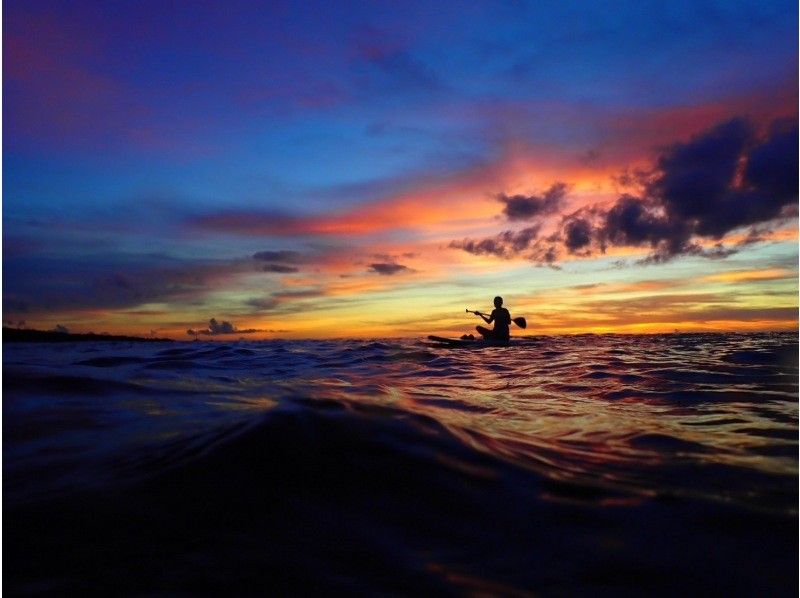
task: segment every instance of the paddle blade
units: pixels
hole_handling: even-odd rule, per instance
[[[516,317],[518,318],[513,318],[513,322],[519,327],[524,329],[527,327],[527,323],[525,318],[523,317]]]

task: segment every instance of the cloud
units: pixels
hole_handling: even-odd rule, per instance
[[[231,322],[227,321],[218,322],[215,318],[210,318],[208,328],[204,329],[191,329],[187,330],[187,334],[192,336],[203,335],[211,336],[233,334],[250,334],[259,332],[263,332],[263,330],[257,329],[237,329]]]
[[[369,265],[369,270],[374,273],[387,276],[394,275],[403,272],[411,272],[412,270],[407,266],[395,263],[373,263]]]
[[[480,240],[469,239],[455,240],[450,243],[448,247],[460,249],[475,255],[490,255],[508,259],[517,255],[526,250],[537,237],[540,229],[539,224],[516,231],[508,230],[500,233],[494,237],[487,238]]]
[[[719,240],[735,229],[749,226],[755,227],[780,217],[784,208],[797,202],[798,154],[798,129],[796,121],[779,120],[772,124],[765,138],[759,139],[750,123],[741,117],[718,125],[684,143],[676,143],[664,150],[641,198],[624,194],[607,213],[597,234],[612,245],[649,245],[653,250],[649,260],[658,262],[680,254],[703,254],[693,239]],[[728,251],[719,247],[704,254],[710,257],[721,257]]]
[[[739,252],[736,249],[726,247],[720,243],[715,244],[712,248],[706,249],[697,243],[690,243],[681,247],[679,252],[674,252],[670,250],[669,245],[662,244],[645,257],[636,261],[636,263],[641,265],[658,264],[667,262],[679,255],[688,255],[700,257],[704,257],[708,259],[724,259]]]
[[[357,59],[353,64],[359,87],[366,88],[383,94],[401,92],[406,94],[418,92],[427,93],[439,91],[444,88],[442,80],[430,66],[415,56],[405,44],[391,41],[387,36],[387,32],[377,30],[365,31],[362,32],[363,38],[357,49]]]
[[[220,334],[231,334],[236,332],[235,327],[230,322],[226,321],[220,322],[219,324],[215,318],[211,318],[209,322],[209,326],[208,330],[209,334],[213,335]]]
[[[275,298],[282,301],[296,299],[308,299],[326,296],[327,292],[324,288],[312,288],[308,289],[304,289],[291,291],[284,291],[272,294]]]
[[[262,271],[270,273],[296,273],[300,271],[297,267],[280,265],[278,264],[268,264],[262,267]]]
[[[36,255],[11,258],[4,261],[8,297],[4,297],[4,309],[16,314],[63,310],[134,308],[143,304],[179,301],[196,301],[237,275],[249,273],[253,265],[246,260],[196,260],[172,258],[168,256],[150,254],[138,255],[104,252],[95,255],[74,257],[66,252],[62,255]]]
[[[18,314],[28,313],[31,309],[31,304],[24,300],[19,299],[5,292],[2,301],[3,312],[7,314],[9,313]],[[8,283],[6,283],[9,287]]]
[[[279,305],[280,301],[273,297],[267,297],[265,298],[252,298],[246,301],[246,305],[253,307],[257,311],[270,311],[274,309]]]
[[[557,211],[567,193],[568,187],[564,182],[556,182],[550,188],[540,195],[517,195],[509,196],[503,193],[497,195],[497,200],[505,204],[503,212],[509,221],[530,220],[537,217],[551,214]]]
[[[243,235],[250,235],[254,236],[269,235],[291,236],[298,233],[303,227],[304,221],[300,218],[274,212],[240,211],[226,211],[220,213],[201,215],[190,217],[188,221],[190,225],[199,229]],[[259,252],[252,256],[256,259],[273,260],[269,256],[274,252]]]
[[[590,312],[595,317],[602,314],[605,325],[628,325],[640,322],[655,323],[675,322],[754,321],[774,321],[797,322],[797,309],[789,307],[751,307],[737,305],[735,299],[723,294],[711,293],[686,293],[688,294],[656,295],[641,297],[627,297],[619,300],[605,298],[598,301],[591,301],[581,304],[582,308]]]
[[[437,76],[427,65],[411,56],[408,52],[398,51],[391,52],[373,51],[369,56],[369,64],[373,65],[377,71],[386,76],[389,81],[401,88],[434,91],[441,88],[441,83]]]
[[[515,257],[523,257],[538,266],[545,266],[560,269],[556,264],[561,256],[561,251],[557,244],[561,237],[538,238],[540,224],[517,231],[507,230],[493,237],[478,240],[470,239],[455,240],[450,243],[448,247],[460,249],[476,255],[489,255],[504,259],[511,259]]]
[[[749,282],[761,282],[779,280],[788,280],[797,278],[796,272],[786,268],[769,268],[758,270],[740,270],[724,272],[705,276],[701,281],[710,282],[736,283]]]
[[[679,219],[673,221],[668,218],[659,204],[651,199],[637,197],[626,194],[620,197],[617,201],[605,214],[596,235],[604,247],[606,243],[615,246],[636,246],[649,245],[655,249],[657,254],[674,255],[686,249],[691,232],[686,223]]]
[[[580,162],[585,165],[591,165],[597,163],[600,159],[602,154],[600,150],[596,148],[591,148],[580,154],[579,159]]]
[[[283,313],[293,313],[307,309],[318,300],[329,297],[331,290],[321,287],[307,288],[293,290],[286,290],[275,292],[263,297],[254,297],[249,299],[244,302],[246,306],[251,307],[253,313],[263,314],[268,313],[274,314]]]
[[[54,332],[68,334],[69,332],[68,328],[60,324],[58,324],[50,331]]]
[[[252,256],[255,260],[272,262],[291,263],[298,263],[302,261],[303,257],[300,252],[288,250],[280,250],[276,251],[263,251],[257,252]]]
[[[723,238],[732,231],[749,227],[749,234],[741,244],[756,242],[764,233],[766,224],[790,217],[795,213],[798,196],[798,126],[795,120],[774,121],[765,135],[759,136],[751,123],[743,118],[733,118],[682,142],[663,148],[651,172],[638,172],[635,179],[641,191],[636,194],[622,193],[610,207],[592,205],[563,216],[557,232],[533,244],[524,236],[509,230],[486,239],[453,241],[449,245],[477,255],[492,255],[504,258],[521,257],[550,264],[564,249],[569,254],[583,257],[606,252],[609,247],[646,247],[651,252],[638,263],[662,263],[680,255],[691,255],[720,260],[738,251],[722,245]],[[557,183],[541,196],[497,196],[506,205],[503,212],[509,220],[528,220],[558,212],[568,186],[563,183]]]
[[[564,243],[570,253],[574,253],[590,245],[591,241],[591,225],[589,221],[581,218],[575,218],[568,221],[564,227],[565,238]]]

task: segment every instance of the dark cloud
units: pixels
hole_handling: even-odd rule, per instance
[[[648,195],[660,201],[671,220],[688,221],[693,219],[702,222],[718,220],[724,214],[716,214],[716,219],[709,218],[710,212],[726,199],[734,180],[740,160],[744,155],[745,149],[753,140],[752,126],[745,119],[734,119],[717,126],[685,143],[677,143],[667,149],[657,160],[657,174],[648,187]],[[705,232],[716,232],[716,225],[713,229]]]
[[[598,162],[601,156],[601,153],[598,149],[594,148],[586,151],[579,156],[579,161],[583,164],[588,166],[594,164]]]
[[[403,272],[409,272],[412,270],[404,265],[393,263],[373,263],[369,265],[369,269],[371,272],[386,276],[393,275]]]
[[[467,239],[452,241],[449,247],[461,249],[475,255],[492,255],[499,258],[508,259],[518,256],[522,256],[539,266],[554,267],[560,256],[560,251],[556,244],[558,238],[537,238],[541,226],[537,225],[517,231],[505,231],[493,237],[480,240]]]
[[[280,250],[278,251],[260,251],[252,255],[253,259],[261,261],[285,263],[299,263],[303,260],[303,256],[300,252],[287,250]]]
[[[203,214],[188,217],[186,221],[189,226],[200,230],[258,237],[268,235],[286,237],[308,231],[309,221],[305,219],[284,213],[255,211],[227,211],[219,213]],[[271,257],[255,259],[266,259],[270,261],[276,261]],[[268,254],[272,252],[260,252],[255,255]]]
[[[565,237],[564,244],[570,253],[574,253],[587,247],[591,244],[592,227],[590,222],[581,218],[575,218],[566,222],[564,229]]]
[[[251,307],[255,308],[256,311],[270,311],[276,308],[280,304],[279,300],[273,297],[267,297],[263,298],[253,298],[246,301],[246,304]]]
[[[517,231],[505,231],[493,237],[480,240],[466,239],[452,241],[449,247],[461,249],[475,255],[492,255],[503,258],[511,258],[528,249],[533,241],[537,238],[540,226],[536,225]]]
[[[209,334],[213,335],[220,334],[231,334],[237,332],[236,328],[230,322],[226,321],[220,322],[219,324],[215,318],[211,318],[209,322],[209,326],[208,330]]]
[[[25,308],[28,314],[65,309],[123,308],[135,307],[145,303],[197,300],[217,288],[220,280],[251,271],[253,265],[247,260],[186,260],[157,255],[131,255],[115,253],[101,253],[91,256],[72,256],[67,254],[58,256],[42,255],[11,258],[4,261],[4,282],[8,287],[3,308],[14,313],[24,313],[19,308]]]
[[[414,259],[418,255],[411,252],[407,252],[399,255],[390,254],[384,253],[376,253],[371,255],[371,259],[372,259],[378,262],[390,263],[392,264],[396,263],[401,259]]]
[[[264,297],[256,297],[245,301],[246,305],[252,308],[252,313],[284,313],[297,311],[298,307],[293,303],[297,301],[314,300],[326,296],[326,291],[320,287],[315,289],[304,289],[289,291],[276,292]]]
[[[27,313],[31,310],[31,304],[27,301],[19,299],[13,296],[6,296],[7,290],[3,297],[3,312],[6,313],[20,314]],[[10,284],[6,283],[6,288],[10,286]]]
[[[759,141],[748,124],[738,119],[719,126],[688,144],[676,146],[660,164],[662,172],[653,185],[654,195],[661,200],[670,218],[696,221],[695,232],[700,235],[720,238],[735,228],[762,223],[778,217],[783,207],[797,201],[798,185],[798,127],[796,121],[775,121],[765,139]],[[724,156],[708,162],[692,163],[693,159],[708,159],[715,150]],[[712,181],[704,188],[691,182],[706,176]],[[704,151],[695,151],[698,146]]]
[[[296,267],[292,266],[288,266],[277,264],[268,264],[262,267],[262,271],[270,273],[296,273],[300,270]]]
[[[354,63],[359,86],[382,94],[401,91],[407,93],[441,91],[444,87],[443,82],[433,69],[406,49],[386,41],[383,34],[373,32],[359,47],[360,60]]]
[[[797,122],[790,120],[781,120],[773,123],[768,140],[754,148],[750,153],[744,173],[744,182],[764,191],[766,195],[770,195],[774,198],[768,209],[772,212],[777,205],[781,206],[789,200],[796,199],[798,174],[798,127]]]
[[[657,261],[681,254],[699,254],[718,258],[730,253],[719,246],[713,251],[701,251],[692,238],[719,240],[734,229],[760,225],[780,217],[784,208],[797,202],[798,156],[798,128],[796,122],[780,121],[773,123],[766,137],[759,140],[750,123],[743,119],[734,119],[717,126],[685,143],[678,143],[666,149],[660,158],[642,197],[623,195],[608,212],[599,234],[612,245],[650,245],[653,249],[652,257]]]
[[[692,231],[683,220],[670,220],[654,201],[623,194],[604,216],[597,234],[604,244],[607,243],[614,246],[638,246],[649,245],[658,253],[665,255],[674,255],[687,250]]]
[[[203,335],[211,336],[233,334],[250,334],[263,331],[259,329],[237,329],[231,322],[227,321],[218,322],[215,318],[210,318],[208,328],[204,329],[191,329],[187,330],[187,334],[192,336]]]
[[[709,259],[723,259],[737,253],[739,249],[727,248],[719,242],[710,249],[705,249],[700,245],[696,243],[684,244],[680,249],[680,255],[689,255],[708,258]],[[636,261],[635,263],[644,265],[665,263],[673,259],[678,254],[670,249],[669,244],[662,242],[646,257]]]
[[[711,249],[706,250],[702,250],[702,256],[711,259],[723,259],[735,254],[740,251],[737,249],[726,247],[720,243],[715,244]]]
[[[548,190],[539,195],[517,195],[509,196],[502,193],[497,196],[497,200],[505,204],[503,212],[509,221],[529,220],[556,212],[560,207],[561,203],[567,192],[568,188],[564,182],[556,182]]]
[[[506,247],[496,238],[487,238],[482,240],[466,239],[450,241],[449,247],[454,248],[461,249],[469,253],[476,255],[494,255],[498,257],[507,257]]]
[[[750,245],[764,241],[772,232],[771,228],[766,226],[760,226],[756,225],[751,227],[748,231],[746,237],[737,243],[737,246],[745,246]]]
[[[537,246],[528,258],[538,266],[548,266],[557,269],[561,269],[556,264],[560,256],[557,246],[552,245],[547,246]]]
[[[539,263],[552,264],[563,247],[569,254],[587,256],[595,252],[604,253],[609,246],[649,248],[650,252],[640,263],[662,263],[682,254],[720,259],[737,252],[720,242],[729,233],[738,229],[750,230],[743,244],[756,242],[769,232],[769,225],[796,216],[798,195],[798,126],[796,120],[780,120],[773,123],[762,138],[747,119],[737,118],[717,125],[685,142],[677,143],[663,149],[652,171],[623,175],[619,181],[638,190],[635,194],[622,194],[610,208],[592,206],[563,217],[560,228],[556,233],[529,246],[522,238],[519,243],[508,242],[516,234],[508,231],[487,239],[454,241],[449,245],[477,255],[493,255],[505,258],[521,256]],[[565,183],[557,183],[541,196],[497,196],[506,206],[503,212],[509,220],[525,220],[556,212],[567,189]],[[711,249],[703,249],[703,241],[715,243]]]
[[[332,297],[330,290],[321,286],[319,287],[274,292],[264,297],[256,297],[245,301],[245,305],[253,308],[252,313],[263,314],[267,312],[273,315],[280,314],[299,313],[320,308],[331,309],[339,306],[360,304],[368,305],[370,300],[360,297],[354,298]]]
[[[536,226],[531,226],[516,232],[505,231],[501,236],[502,241],[508,245],[511,251],[518,253],[523,251],[530,246],[531,242],[537,238],[540,228],[538,225]]]

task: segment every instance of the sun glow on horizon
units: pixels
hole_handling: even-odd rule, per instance
[[[681,36],[665,35],[664,14],[649,8],[616,11],[644,34],[626,39],[626,57],[620,54],[620,38],[600,5],[581,5],[598,20],[597,30],[565,46],[573,27],[556,5],[536,7],[535,21],[548,23],[547,44],[535,46],[522,20],[492,9],[476,31],[464,11],[445,2],[439,10],[408,20],[420,7],[388,12],[362,4],[330,7],[333,26],[321,25],[311,10],[282,21],[284,6],[243,7],[233,53],[213,35],[193,38],[199,61],[176,49],[173,38],[184,40],[185,29],[164,6],[145,10],[134,4],[100,16],[79,2],[64,9],[60,19],[48,3],[10,3],[4,75],[7,120],[4,141],[4,323],[39,328],[192,338],[186,331],[210,331],[211,318],[220,323],[219,338],[426,336],[470,332],[476,323],[462,314],[465,307],[486,308],[498,293],[531,324],[525,334],[798,328],[797,121],[798,117],[796,25],[767,9],[756,27],[736,10],[701,27],[677,14]],[[193,23],[224,37],[230,26],[198,7]],[[140,45],[151,21],[159,32]],[[445,47],[434,23],[450,32]]]

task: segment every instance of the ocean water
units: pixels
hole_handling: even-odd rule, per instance
[[[3,344],[3,586],[8,594],[193,594],[595,595],[797,595],[798,578],[798,342],[795,334],[594,335],[516,339],[516,346],[475,349],[434,348],[419,340],[32,344]]]

